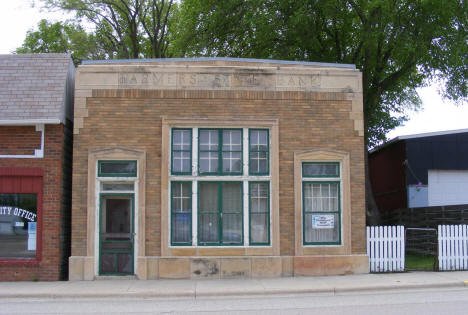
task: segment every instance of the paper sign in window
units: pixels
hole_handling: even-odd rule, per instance
[[[312,227],[318,229],[333,229],[334,227],[334,215],[313,215],[312,220]]]

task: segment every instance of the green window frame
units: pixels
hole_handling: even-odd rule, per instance
[[[192,128],[172,128],[171,133],[171,175],[192,175]],[[188,144],[189,148],[184,148],[184,142],[179,143],[175,143],[175,132],[189,132]],[[184,168],[183,164],[183,160],[187,159],[186,158],[188,154],[189,161],[187,170],[176,171],[175,168],[176,160],[180,161],[181,165],[180,164],[180,169]],[[181,141],[183,141],[184,139],[183,135]],[[175,147],[180,146],[180,149]]]
[[[341,193],[340,162],[302,162],[302,221],[303,245],[341,245],[342,214],[341,213]],[[311,168],[305,171],[306,166]],[[330,226],[333,220],[333,227]]]
[[[249,246],[270,246],[270,182],[266,181],[256,182],[258,181],[250,181],[249,184]],[[266,233],[266,241],[259,241],[253,239],[253,235],[258,234],[254,232],[255,228],[255,223],[254,217],[260,217],[264,216],[265,220],[265,225],[264,230]],[[265,199],[266,203],[266,209],[264,210],[259,209],[261,204],[258,200],[256,204],[253,199]],[[266,196],[260,196],[260,185],[266,185]]]
[[[171,208],[170,220],[171,240],[171,246],[192,246],[192,215],[193,211],[192,206],[192,181],[171,181],[171,198],[170,202]],[[185,235],[188,235],[188,238],[184,240],[180,240],[181,236],[177,233],[180,229],[184,230],[187,229]],[[184,199],[188,199],[186,203],[188,209],[184,209]],[[180,185],[180,191],[176,190],[178,185]],[[175,195],[176,192],[180,192],[180,195]],[[181,199],[179,204],[177,199]]]
[[[198,128],[198,176],[207,176],[211,175],[220,176],[218,175],[224,176],[243,175],[243,130],[239,128]],[[225,132],[229,132],[232,131],[240,131],[240,143],[238,144],[227,143],[224,139]],[[224,163],[226,157],[230,163],[234,160],[239,161],[240,165],[239,171],[224,171]],[[207,131],[217,135],[217,140],[214,142],[202,143],[201,133]],[[217,165],[217,171],[202,171],[202,159],[210,161],[208,169],[211,169],[211,161],[216,161]],[[239,150],[232,149],[233,146],[238,146]],[[233,155],[238,155],[238,158],[233,159]],[[207,148],[202,149],[202,146],[208,146],[208,150]],[[232,148],[227,149],[228,146]],[[232,168],[231,163],[230,166]]]
[[[98,177],[137,177],[137,161],[135,160],[99,160],[98,163]],[[102,170],[103,166],[107,163],[112,163],[112,164],[125,166],[126,165],[131,168],[131,171],[121,172],[106,172]]]
[[[198,226],[198,246],[244,246],[244,227],[243,218],[244,214],[243,209],[243,182],[237,181],[198,181],[198,188],[197,222]],[[228,185],[230,184],[236,184],[240,186],[240,197],[237,211],[234,211],[224,204],[225,196],[224,192],[225,188],[224,185]],[[217,198],[216,198],[212,209],[208,211],[204,209],[201,204],[201,186],[205,184],[210,184],[217,187]],[[228,240],[226,236],[229,229],[224,229],[224,221],[226,217],[236,215],[240,217],[240,221],[238,225],[240,225],[240,230],[239,239],[236,241]],[[211,216],[215,219],[215,228],[211,229],[206,229],[203,225],[203,221],[202,216]],[[205,234],[209,234],[213,235],[213,230],[216,237],[217,235],[217,241],[204,241],[202,240]],[[208,226],[213,226],[211,221]],[[231,236],[237,235],[232,232]]]
[[[270,150],[269,135],[269,129],[249,129],[249,175],[269,175]],[[266,132],[266,148],[263,148],[264,144],[259,142],[260,132]],[[266,161],[265,171],[262,171],[260,165],[260,161],[265,159]],[[256,138],[254,135],[255,131],[257,133]]]

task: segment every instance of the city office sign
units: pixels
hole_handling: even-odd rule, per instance
[[[27,210],[15,207],[7,206],[0,206],[0,215],[11,215],[19,217],[24,218],[34,223],[37,216],[37,215]]]

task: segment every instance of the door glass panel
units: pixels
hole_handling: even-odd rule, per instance
[[[114,272],[114,254],[101,254],[101,273],[110,273]]]
[[[104,199],[105,206],[102,212],[102,225],[101,229],[103,238],[105,240],[130,240],[130,218],[131,214],[130,199]]]
[[[121,273],[126,273],[128,274],[132,272],[132,256],[131,254],[123,253],[119,253],[121,254],[117,254],[118,260],[118,272]]]

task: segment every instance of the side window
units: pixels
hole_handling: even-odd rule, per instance
[[[192,182],[180,182],[176,181],[171,183],[171,245],[192,245]]]
[[[249,207],[250,237],[250,245],[268,245],[270,241],[270,213],[269,190],[269,182],[249,182]]]
[[[341,244],[341,196],[340,192],[341,188],[340,164],[336,162],[304,162],[302,165],[302,187],[303,229],[303,239],[304,245],[334,245]]]

